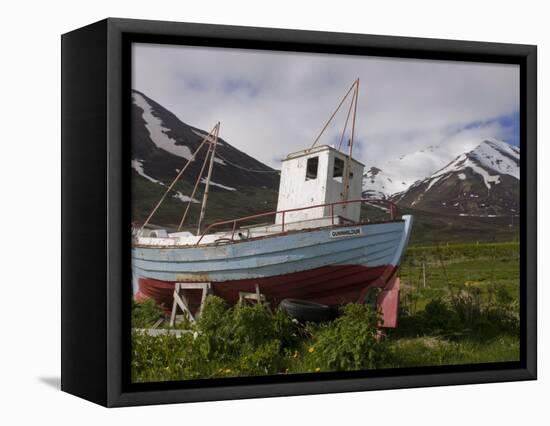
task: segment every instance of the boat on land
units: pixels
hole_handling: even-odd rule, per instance
[[[176,285],[185,289],[185,302],[193,313],[202,302],[206,290],[233,304],[238,302],[244,294],[257,294],[274,306],[288,297],[332,306],[350,303],[363,303],[374,300],[382,310],[384,327],[396,327],[399,297],[399,264],[407,246],[413,220],[409,214],[398,218],[395,204],[385,200],[361,199],[364,165],[352,157],[359,83],[356,79],[311,147],[289,154],[282,163],[277,210],[215,223],[201,229],[207,205],[208,189],[220,127],[219,122],[206,137],[169,187],[144,224],[135,229],[132,247],[132,268],[139,287],[134,297],[138,302],[151,298],[168,309],[173,308]],[[152,229],[147,226],[152,216],[203,145],[209,148],[190,199],[194,197],[200,180],[206,181],[197,232],[181,231],[190,203],[186,209],[178,230]],[[351,100],[339,147],[317,144],[318,140],[343,104],[351,95]],[[373,220],[361,216],[364,203],[386,212],[388,218]],[[347,152],[341,150],[350,117],[352,121]],[[209,161],[208,174],[202,177]],[[208,284],[203,287],[193,287],[193,284]]]

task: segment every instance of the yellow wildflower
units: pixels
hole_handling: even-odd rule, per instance
[[[315,367],[315,372],[320,372],[320,368],[318,366],[316,369]]]
[[[315,350],[315,349],[313,346],[309,348],[308,351],[309,353],[313,353]]]

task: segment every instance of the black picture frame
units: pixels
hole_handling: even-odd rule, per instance
[[[63,35],[62,40],[62,345],[62,390],[108,407],[214,400],[311,394],[526,380],[536,380],[536,348],[537,236],[536,232],[537,55],[536,46],[526,45],[366,35],[109,18]],[[218,379],[205,381],[131,384],[129,380],[130,332],[130,278],[129,178],[130,43],[143,42],[360,55],[519,64],[520,68],[521,214],[520,239],[521,258],[520,265],[521,284],[520,295],[521,338],[519,362],[320,374]]]

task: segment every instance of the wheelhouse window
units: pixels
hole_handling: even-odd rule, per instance
[[[343,160],[339,158],[335,158],[334,162],[333,175],[333,179],[338,182],[342,183],[343,179],[344,169],[344,162]]]
[[[317,178],[318,172],[318,168],[319,158],[317,157],[312,157],[307,159],[306,172],[306,180],[312,180]]]

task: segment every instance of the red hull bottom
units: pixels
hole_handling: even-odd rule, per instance
[[[262,293],[273,306],[277,306],[282,299],[289,298],[301,299],[328,305],[339,305],[353,302],[358,303],[363,303],[368,289],[376,287],[383,289],[378,298],[378,305],[382,308],[384,327],[393,327],[397,326],[397,316],[399,293],[399,280],[396,276],[397,268],[391,265],[375,267],[368,267],[361,265],[335,265],[283,275],[263,278],[247,279],[212,283],[212,293],[224,299],[232,305],[239,301],[239,292],[254,292],[257,284]],[[139,289],[134,299],[138,302],[151,298],[168,311],[172,308],[174,283],[145,278],[139,278]],[[200,306],[201,290],[186,290],[186,296],[193,311]]]

